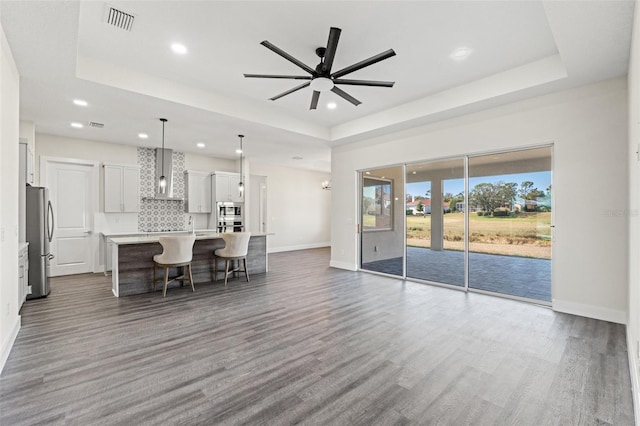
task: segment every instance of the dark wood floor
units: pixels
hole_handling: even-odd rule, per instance
[[[23,325],[0,379],[0,425],[64,424],[77,425],[120,424],[124,425],[197,424],[358,424],[545,425],[634,424],[624,326],[554,312],[543,307],[328,267],[328,248],[269,255],[270,273],[251,277],[252,282],[232,281],[226,289],[221,282],[197,286],[194,294],[187,287],[170,290],[164,300],[159,292],[116,299],[111,295],[109,279],[97,274],[52,279],[52,293],[48,299],[28,301],[21,312]]]

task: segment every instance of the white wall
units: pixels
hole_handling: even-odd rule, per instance
[[[563,92],[556,93],[417,128],[385,137],[334,148],[332,152],[333,205],[341,207],[333,210],[331,224],[332,266],[353,269],[357,267],[356,205],[358,200],[356,170],[400,163],[554,143],[554,168],[553,181],[555,208],[552,274],[553,286],[553,307],[557,310],[624,323],[627,317],[628,223],[623,214],[628,196],[627,165],[627,79],[620,78]]]
[[[19,112],[19,75],[11,52],[1,25],[0,26],[0,195],[0,350],[0,372],[4,366],[16,336],[20,328],[20,317],[18,313],[18,178]]]
[[[22,121],[22,119],[19,123],[19,135],[20,139],[25,139],[31,148],[32,152],[35,152],[35,126],[34,122],[30,121]]]
[[[36,178],[36,186],[40,181],[40,160],[41,156],[56,157],[73,158],[103,162],[109,162],[131,164],[137,164],[137,148],[133,146],[111,143],[100,142],[92,140],[82,139],[76,139],[39,133],[36,133],[36,148],[35,152]]]
[[[321,182],[330,179],[330,175],[326,173],[293,168],[281,167],[251,163],[251,175],[267,176],[267,211],[268,217],[267,232],[275,234],[267,237],[268,251],[275,252],[329,246],[330,236],[331,191],[321,189]]]
[[[185,153],[185,170],[206,171],[211,172],[215,171],[238,172],[239,170],[237,163],[235,160],[222,159],[189,153]]]
[[[627,331],[631,376],[634,390],[634,400],[636,411],[636,423],[640,423],[638,416],[640,408],[640,387],[638,383],[640,379],[638,368],[640,364],[639,355],[640,343],[640,165],[638,152],[640,148],[640,6],[636,3],[628,77],[629,95],[629,137],[628,141],[629,187],[629,203],[627,215],[629,222],[629,288],[628,292],[629,312]]]

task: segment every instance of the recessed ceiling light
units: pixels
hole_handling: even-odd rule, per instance
[[[368,171],[366,172],[364,173],[368,175],[372,174]]]
[[[418,173],[415,171],[413,171],[412,174],[414,174],[414,175]]]
[[[75,105],[82,106],[86,106],[89,104],[85,101],[80,99],[76,99],[72,101]]]
[[[241,154],[244,152],[240,149],[236,149],[236,154]]]
[[[183,45],[178,43],[174,43],[171,45],[171,49],[172,49],[174,53],[181,54],[186,54],[187,52],[187,48]]]
[[[72,122],[71,125],[72,127],[77,128],[82,128],[84,127],[83,124],[76,122]]]
[[[197,147],[200,148],[204,148],[205,146],[205,144],[201,142],[199,142],[198,144],[197,142]]]
[[[461,47],[456,49],[450,54],[451,58],[455,60],[462,60],[468,57],[472,51],[473,50],[467,47]]]
[[[139,132],[138,137],[142,139],[146,139],[148,138],[148,134],[144,133],[140,133]]]
[[[327,108],[330,109],[334,109],[338,106],[337,105],[335,102],[331,102],[327,104]]]
[[[304,158],[299,156],[295,156],[291,158],[294,160],[301,160]]]

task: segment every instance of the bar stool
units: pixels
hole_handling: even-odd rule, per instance
[[[195,233],[190,235],[168,236],[160,236],[159,241],[163,248],[163,252],[153,256],[154,265],[153,278],[153,292],[156,288],[159,280],[156,276],[156,268],[164,268],[164,274],[163,297],[166,296],[167,287],[169,282],[180,280],[184,286],[184,280],[188,279],[191,285],[193,291],[195,291],[192,276],[191,266],[193,246],[195,241]],[[173,267],[183,267],[188,268],[188,275],[185,269],[182,275],[169,280],[169,268]]]
[[[221,234],[223,239],[225,242],[225,247],[214,251],[214,280],[217,281],[217,262],[218,258],[225,260],[225,287],[227,284],[228,276],[230,272],[244,272],[247,282],[249,282],[246,260],[246,256],[248,251],[248,245],[251,233],[249,232],[235,232],[233,233],[225,233]],[[229,272],[229,264],[234,261],[238,262],[236,268]],[[244,270],[239,270],[239,260],[242,260],[244,265]]]

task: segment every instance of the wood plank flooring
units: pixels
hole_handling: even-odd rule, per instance
[[[221,282],[196,285],[196,294],[186,287],[169,290],[164,300],[159,292],[115,299],[111,294],[110,277],[90,274],[53,278],[51,295],[46,299],[28,301],[22,309],[22,327],[0,379],[0,425],[66,424],[81,425],[309,424],[336,425],[416,424],[485,425],[632,425],[633,413],[624,326],[554,312],[545,308],[478,294],[471,294],[374,275],[328,268],[328,248],[269,255],[269,273],[252,275],[250,283],[235,279],[225,288]]]

